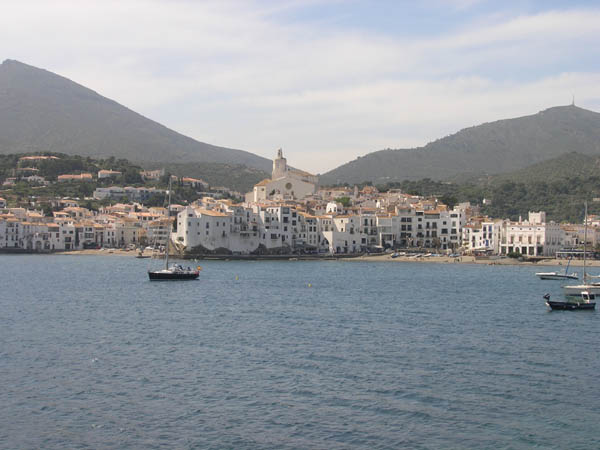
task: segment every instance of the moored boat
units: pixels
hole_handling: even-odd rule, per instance
[[[151,281],[184,280],[190,280],[197,279],[201,269],[199,265],[195,270],[189,267],[185,268],[179,264],[174,264],[169,268],[169,244],[171,232],[171,227],[170,225],[167,240],[167,244],[165,250],[165,268],[161,270],[156,270],[154,271],[148,270],[148,276]],[[171,182],[169,182],[169,204],[168,210],[170,214],[171,199]]]
[[[587,291],[582,291],[579,297],[568,297],[566,301],[552,301],[549,294],[545,294],[544,298],[546,301],[546,305],[552,309],[550,310],[594,310],[596,305],[595,298],[595,294]]]
[[[574,279],[578,279],[578,274],[574,272],[570,274],[568,272],[571,260],[570,258],[564,273],[560,272],[541,272],[535,274],[542,280],[553,280]]]
[[[566,285],[562,287],[565,297],[571,297],[576,298],[580,297],[583,292],[588,292],[595,295],[600,295],[600,285],[585,283],[574,285]]]
[[[600,295],[600,284],[596,282],[589,282],[586,270],[587,254],[587,239],[588,217],[588,206],[586,200],[585,204],[584,221],[583,265],[583,275],[582,277],[583,283],[576,285],[567,285],[563,286],[563,290],[565,297],[576,301],[585,293],[592,295]]]
[[[149,279],[152,281],[181,280],[190,280],[197,279],[199,275],[199,269],[193,269],[189,267],[185,268],[178,264],[173,264],[171,267],[160,270],[154,271],[148,271]]]
[[[541,273],[536,273],[536,277],[537,276],[542,280],[553,280],[574,279],[578,279],[578,277],[577,273],[571,273],[571,274],[555,272],[543,272]]]

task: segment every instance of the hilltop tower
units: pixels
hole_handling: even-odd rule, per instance
[[[283,156],[281,147],[277,152],[277,157],[273,161],[272,181],[286,176],[288,170],[287,167],[287,160]]]

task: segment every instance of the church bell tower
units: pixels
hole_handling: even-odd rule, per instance
[[[273,161],[273,165],[272,178],[273,180],[281,178],[285,176],[287,172],[287,160],[283,156],[281,147],[277,152],[277,157]]]

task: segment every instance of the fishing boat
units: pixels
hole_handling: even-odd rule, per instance
[[[169,230],[167,236],[167,243],[165,251],[165,267],[164,269],[152,271],[148,269],[148,276],[151,281],[184,280],[193,280],[198,278],[201,269],[199,266],[195,269],[189,267],[185,268],[179,264],[174,264],[169,268],[169,243],[172,230],[171,224],[169,224]],[[168,204],[169,206],[167,210],[170,214],[171,198],[171,181],[169,184],[169,199]]]
[[[570,297],[565,301],[554,301],[550,300],[550,294],[545,294],[544,298],[546,301],[546,305],[552,310],[594,310],[596,305],[595,298],[595,294],[587,291],[581,291],[579,298]]]

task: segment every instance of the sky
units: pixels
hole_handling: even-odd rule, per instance
[[[573,95],[578,106],[600,112],[600,2],[594,1],[379,0],[248,0],[244,1],[144,0],[25,0],[15,1],[0,0],[0,59],[13,59],[58,73],[179,132],[203,142],[249,151],[271,159],[281,146],[290,165],[321,174],[366,153],[383,149],[417,147],[470,126],[501,119],[528,115],[553,106],[570,104]]]

